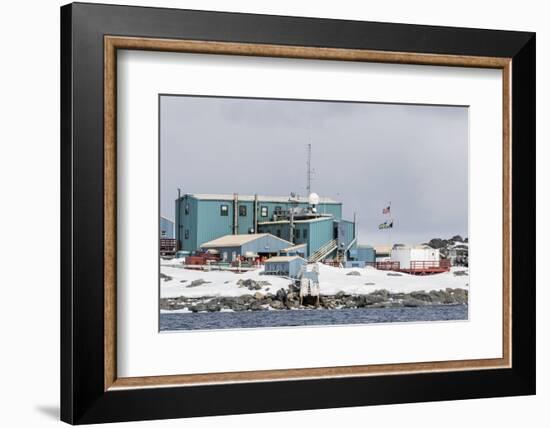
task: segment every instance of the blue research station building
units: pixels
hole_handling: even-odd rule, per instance
[[[190,253],[207,250],[215,250],[229,261],[234,260],[236,256],[263,256],[300,257],[310,262],[332,259],[343,262],[350,260],[367,262],[374,261],[374,252],[365,251],[365,246],[357,246],[355,222],[342,218],[342,203],[328,198],[321,198],[314,194],[307,198],[292,196],[271,196],[228,194],[185,194],[177,199],[175,205],[175,236],[178,249]]]
[[[161,216],[160,219],[160,237],[162,238],[166,238],[171,239],[175,238],[174,227],[174,221],[171,220],[165,217]]]

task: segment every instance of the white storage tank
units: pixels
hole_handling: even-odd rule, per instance
[[[400,269],[411,269],[411,262],[439,262],[440,258],[440,254],[438,249],[434,249],[426,245],[419,246],[396,246],[392,248],[390,258],[392,262],[400,262]]]

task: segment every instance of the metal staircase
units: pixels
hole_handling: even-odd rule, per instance
[[[336,249],[337,247],[337,241],[335,240],[331,240],[321,247],[311,255],[308,259],[309,262],[317,262],[321,260]]]
[[[354,238],[347,246],[345,249],[339,247],[336,253],[336,255],[335,260],[339,263],[345,263],[347,258],[346,255],[349,250],[356,242],[356,238]]]

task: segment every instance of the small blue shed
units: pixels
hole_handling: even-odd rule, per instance
[[[376,257],[375,250],[372,246],[368,245],[357,245],[356,248],[352,248],[349,252],[350,260],[355,261],[359,261],[369,263],[375,262]]]
[[[265,263],[265,275],[272,275],[285,276],[293,278],[297,278],[302,268],[307,262],[306,260],[298,256],[279,256],[268,259]]]
[[[161,216],[160,219],[160,238],[169,238],[171,239],[175,238],[174,229],[174,222],[171,220],[165,217]]]
[[[283,250],[292,246],[292,243],[267,233],[259,234],[227,235],[205,243],[201,245],[201,250],[216,250],[219,254],[222,261],[234,261],[237,256],[252,257],[266,257],[278,255]]]

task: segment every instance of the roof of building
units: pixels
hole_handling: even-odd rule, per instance
[[[392,247],[391,245],[376,245],[372,246],[374,247],[376,253],[388,253],[388,255],[391,251]]]
[[[299,220],[294,220],[294,223],[299,224],[311,223],[316,222],[330,220],[334,220],[332,216],[331,215],[327,215],[325,216],[321,216],[316,218]],[[258,225],[263,225],[284,224],[288,224],[290,220],[279,220],[275,221],[272,221],[258,222]]]
[[[299,244],[288,247],[281,250],[279,251],[283,252],[287,252],[295,250],[306,247],[308,245],[305,243],[301,243],[303,244]]]
[[[235,195],[231,194],[188,194],[188,196],[201,200],[212,200],[233,201]],[[258,195],[258,202],[268,202],[283,203],[290,202],[290,196],[274,196]],[[319,203],[330,204],[340,204],[342,203],[327,197],[319,197]],[[238,200],[243,201],[254,201],[255,197],[254,195],[244,195],[238,194]],[[306,197],[297,196],[294,200],[300,203],[309,203],[308,198]]]
[[[421,249],[426,249],[431,250],[435,249],[433,248],[428,245],[424,244],[419,244],[421,245],[397,245],[392,248],[395,250],[402,250]]]
[[[224,236],[202,244],[201,248],[233,247],[237,247],[261,238],[266,236],[286,243],[290,246],[293,244],[291,243],[268,233],[261,233],[259,234],[250,234],[228,235]]]
[[[283,262],[287,262],[292,261],[296,259],[300,259],[306,262],[306,260],[299,256],[275,256],[265,261],[265,263],[269,263],[272,262],[276,263]]]
[[[371,245],[367,244],[357,244],[356,248],[357,247],[359,249],[373,249],[375,248]]]

